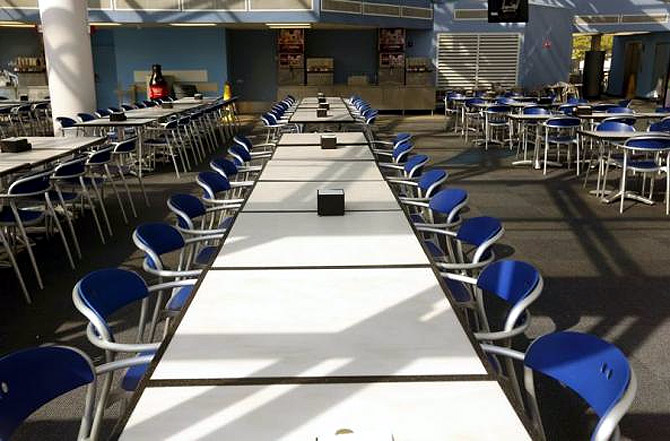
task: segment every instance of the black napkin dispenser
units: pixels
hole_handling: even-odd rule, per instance
[[[337,147],[337,136],[335,135],[322,135],[320,139],[321,147],[321,149],[336,149]]]
[[[322,102],[320,103],[318,108],[328,110],[330,109],[330,104],[326,102]]]
[[[318,109],[317,110],[317,117],[320,118],[324,118],[328,116],[328,110],[320,108]]]
[[[28,151],[32,149],[32,145],[28,141],[26,138],[11,138],[0,141],[0,151],[3,153],[18,153]]]
[[[317,212],[319,216],[340,216],[344,215],[345,209],[345,195],[343,189],[317,189]]]
[[[109,119],[112,122],[122,122],[127,120],[127,115],[123,112],[114,112],[110,114]]]

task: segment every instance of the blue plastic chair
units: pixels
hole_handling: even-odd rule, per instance
[[[86,334],[90,343],[105,351],[105,359],[107,363],[117,361],[120,354],[129,354],[151,358],[160,346],[160,342],[153,342],[154,333],[160,312],[164,306],[174,314],[179,311],[191,294],[197,279],[186,279],[173,281],[150,286],[137,274],[131,271],[115,268],[108,268],[91,272],[78,281],[71,294],[76,309],[88,319]],[[135,343],[120,343],[113,331],[113,327],[109,319],[123,309],[140,303],[140,315]],[[126,372],[121,383],[121,388],[128,392],[134,391],[141,380],[148,366],[148,362],[133,367]],[[149,327],[149,337],[144,339],[151,297],[156,297],[156,303]],[[105,380],[104,390],[108,390],[112,380],[111,377]],[[164,300],[165,296],[169,299],[166,304]],[[168,330],[167,322],[164,329]]]
[[[630,108],[628,107],[615,106],[608,108],[605,113],[618,114],[634,114],[635,112]]]
[[[665,197],[666,215],[670,215],[670,173],[668,169],[670,162],[670,137],[647,135],[628,139],[622,146],[623,154],[620,164],[622,171],[621,186],[619,191],[620,205],[619,212],[623,213],[625,199],[630,198],[649,205],[653,197],[654,183],[654,176],[659,173],[664,173],[666,180]],[[648,199],[636,194],[627,192],[626,187],[627,173],[630,171],[643,174],[643,182],[642,193],[644,193],[644,183],[647,176],[651,176],[649,195]],[[617,157],[612,159],[617,162]]]
[[[414,148],[414,143],[410,140],[405,140],[399,144],[390,151],[387,149],[372,149],[373,153],[380,159],[390,159],[390,162],[379,162],[379,167],[397,170],[399,165],[401,167],[405,162]]]
[[[203,190],[203,199],[207,205],[217,205],[223,207],[228,206],[231,208],[238,208],[240,204],[244,202],[244,199],[240,197],[245,190],[253,186],[254,182],[244,181],[230,181],[219,173],[211,171],[205,171],[198,174],[196,178],[196,182]],[[221,197],[225,195],[228,197]]]
[[[607,112],[609,109],[622,107],[616,104],[610,103],[604,103],[600,104],[596,104],[592,106],[592,111],[595,112]],[[626,107],[628,106],[623,106]]]
[[[495,254],[492,247],[504,234],[503,224],[496,218],[484,216],[465,219],[456,230],[438,225],[415,225],[417,230],[422,233],[433,233],[434,239],[427,240],[425,244],[430,254],[439,268],[451,272],[461,271],[474,277],[483,268],[495,259]],[[443,244],[447,247],[448,255],[443,251]],[[457,219],[452,215],[450,215],[452,220]]]
[[[0,194],[0,201],[5,203],[0,205],[0,228],[12,228],[17,229],[23,243],[30,244],[26,227],[38,225],[47,225],[47,218],[51,219],[62,241],[70,265],[73,270],[75,265],[63,228],[55,211],[51,198],[53,188],[50,178],[53,171],[47,170],[21,176],[11,183],[4,194]],[[32,246],[26,246],[27,250],[36,278],[41,289],[44,287],[39,269]],[[43,207],[35,207],[36,201],[44,201]]]
[[[637,389],[636,376],[624,354],[615,346],[595,336],[574,332],[558,332],[537,338],[524,353],[494,345],[481,345],[487,353],[505,357],[522,362],[524,367],[524,389],[529,405],[530,417],[541,438],[545,440],[545,434],[539,409],[535,387],[534,373],[541,373],[573,391],[585,401],[598,417],[598,423],[591,436],[590,441],[616,441],[620,439],[620,432],[618,424],[633,403]],[[519,402],[523,404],[523,398],[519,395]],[[562,420],[561,424],[568,423]]]
[[[670,119],[664,119],[664,120],[650,124],[649,128],[648,129],[649,132],[666,132],[670,133]]]
[[[544,156],[543,173],[547,175],[548,158],[550,146],[555,144],[557,159],[556,163],[560,164],[561,146],[565,146],[567,150],[567,158],[569,166],[571,159],[572,147],[576,145],[577,175],[579,175],[580,169],[580,146],[577,137],[577,133],[581,126],[581,122],[579,118],[571,117],[557,117],[545,121],[543,125],[545,129],[544,146]]]
[[[479,106],[477,105],[486,103],[483,98],[475,97],[466,100],[463,107],[464,115],[464,124],[465,142],[468,143],[469,133],[470,131],[474,131],[476,135],[484,132],[483,122],[484,123],[483,113]],[[472,121],[473,126],[470,125]]]
[[[441,187],[448,177],[448,171],[441,169],[430,169],[421,173],[419,177],[414,179],[388,178],[388,181],[399,187],[399,195],[401,200],[407,200],[411,199],[415,200],[424,201],[433,196]]]
[[[468,200],[468,196],[466,191],[459,189],[444,189],[429,198],[405,198],[399,199],[404,206],[420,208],[419,212],[415,212],[410,215],[412,222],[418,227],[441,229],[451,229],[457,226],[461,221],[460,212],[467,204]]]
[[[394,149],[396,147],[401,143],[407,141],[412,141],[412,134],[404,132],[395,134],[391,139],[385,140],[380,140],[378,139],[370,141],[370,145],[375,146],[379,146],[382,148],[386,148],[390,150]]]
[[[57,117],[56,120],[60,127],[62,136],[65,136],[65,134],[71,132],[76,135],[80,134],[81,130],[76,126],[77,122],[73,119],[68,117]]]
[[[494,105],[487,108],[484,113],[485,117],[484,127],[485,145],[485,149],[487,149],[490,142],[496,142],[502,145],[505,143],[504,137],[509,127],[508,120],[508,116],[511,112],[511,106],[499,104]],[[496,132],[502,132],[502,138],[498,140],[495,139]],[[506,103],[514,102],[515,101],[505,97]]]
[[[96,387],[100,376],[111,378],[113,371],[149,362],[149,357],[135,357],[94,367],[90,358],[78,349],[61,346],[47,346],[20,350],[0,357],[0,377],[3,386],[0,392],[0,439],[9,440],[14,432],[36,411],[51,401],[69,392],[85,386],[87,389],[84,410],[77,439],[95,441],[99,439],[99,432],[108,392],[103,392],[96,406]]]

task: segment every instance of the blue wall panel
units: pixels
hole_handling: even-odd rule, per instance
[[[334,80],[336,84],[346,84],[349,75],[367,75],[370,82],[376,81],[377,65],[377,30],[349,30],[345,31],[313,30],[306,33],[306,58],[316,58],[321,57],[334,58],[335,66],[335,73]]]
[[[529,23],[526,25],[520,57],[519,74],[519,83],[523,88],[532,89],[545,85],[568,80],[571,62],[572,42],[571,12],[561,8],[545,7],[532,5],[529,12]]]
[[[114,39],[114,31],[110,30],[101,30],[92,34],[91,41],[93,56],[96,86],[96,95],[98,108],[118,105],[118,99],[115,91],[118,86],[118,80]]]

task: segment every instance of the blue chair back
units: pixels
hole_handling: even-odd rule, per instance
[[[411,141],[404,141],[399,144],[393,149],[392,155],[394,162],[399,163],[403,163],[407,155],[412,151],[414,147]]]
[[[77,117],[83,122],[92,121],[98,119],[96,116],[88,113],[77,113]]]
[[[94,271],[83,277],[76,285],[74,289],[75,293],[86,308],[93,312],[98,320],[92,320],[93,324],[103,324],[108,332],[111,333],[106,325],[106,319],[113,314],[126,306],[146,298],[149,294],[148,288],[144,280],[134,272],[117,268],[108,268]],[[88,316],[87,312],[82,310],[81,312]]]
[[[95,379],[95,372],[90,360],[86,355],[75,349],[56,346],[27,349],[8,354],[0,358],[0,422],[0,439],[8,441],[16,429],[34,412],[52,400],[66,393],[74,390],[82,386],[91,384]]]
[[[193,219],[200,217],[206,214],[206,208],[199,198],[189,194],[176,194],[171,196],[170,196],[167,202],[168,207],[177,217],[179,227],[186,229],[194,229]]]
[[[531,344],[526,353],[524,363],[532,369],[558,381],[575,392],[586,401],[599,417],[604,417],[623,396],[627,389],[631,378],[631,368],[624,354],[615,346],[597,337],[587,334],[572,332],[558,332],[540,337]]]
[[[147,262],[151,267],[160,269],[164,266],[160,256],[164,254],[183,249],[185,245],[184,239],[181,234],[177,229],[166,223],[160,222],[146,223],[142,224],[136,228],[133,234],[133,240],[137,247],[146,253]]]
[[[137,138],[130,138],[119,142],[114,145],[113,150],[114,153],[130,153],[136,151]]]
[[[91,153],[88,160],[88,165],[103,165],[110,162],[112,158],[112,154],[113,148],[111,147],[105,147]]]
[[[250,153],[253,148],[253,144],[251,142],[246,136],[242,135],[235,135],[233,139],[234,143],[239,145],[249,151]]]
[[[107,109],[97,109],[96,112],[100,117],[105,117],[110,115],[112,113]]]
[[[606,103],[603,104],[597,104],[592,106],[592,111],[595,112],[605,112],[612,108],[620,107],[616,104]]]
[[[226,177],[226,178],[234,176],[238,173],[238,169],[234,162],[226,158],[214,158],[210,163],[210,168]]]
[[[76,123],[77,122],[73,119],[68,117],[57,117],[56,120],[60,125],[62,129],[74,127]]]
[[[670,120],[664,120],[658,122],[652,123],[649,127],[648,131],[653,132],[670,132]]]
[[[665,150],[670,149],[670,137],[660,136],[638,136],[633,138],[628,139],[624,144],[628,148],[640,150],[650,150],[654,151]]]
[[[515,305],[532,293],[535,289],[540,281],[541,277],[539,271],[533,266],[525,262],[513,260],[502,260],[489,264],[480,274],[477,281],[477,286],[484,291],[497,296],[511,305]]]
[[[633,114],[634,112],[633,110],[628,107],[614,106],[606,110],[607,113],[620,114]]]
[[[86,173],[86,163],[89,157],[85,156],[82,156],[60,164],[55,167],[52,174],[52,178],[57,179],[64,179],[81,176]]]
[[[237,158],[241,163],[245,163],[250,162],[252,158],[249,152],[244,148],[237,144],[233,144],[228,151],[231,155]]]
[[[569,117],[558,117],[556,118],[552,118],[546,121],[545,123],[547,127],[561,129],[579,128],[581,126],[581,122],[579,118]]]
[[[422,173],[421,177],[418,182],[418,186],[421,190],[423,192],[423,196],[427,197],[431,197],[435,190],[439,188],[441,184],[447,180],[448,176],[448,172],[444,170],[440,169],[433,169]]]
[[[422,169],[428,162],[430,158],[426,155],[413,155],[408,158],[403,167],[404,171],[408,177],[413,178],[417,177],[421,175]]]
[[[550,114],[549,110],[543,107],[528,107],[523,109],[522,113],[526,115],[548,115]]]
[[[216,172],[210,171],[204,171],[199,173],[196,179],[197,184],[204,190],[204,199],[216,199],[217,193],[231,189],[231,185],[227,178]]]
[[[25,197],[38,195],[46,193],[47,191],[51,189],[51,183],[50,178],[52,174],[51,170],[35,172],[19,177],[11,184],[7,190],[7,194],[15,196],[25,196]]]
[[[496,218],[484,216],[484,217],[469,218],[460,228],[457,233],[457,239],[466,243],[476,246],[480,246],[491,240],[501,232],[502,228],[502,223]]]
[[[606,120],[601,123],[596,127],[596,131],[606,131],[627,132],[634,132],[635,128],[632,126],[623,122],[611,120]]]
[[[616,116],[618,117],[610,117],[603,120],[603,122],[608,121],[619,122],[630,126],[634,126],[637,120],[633,117],[620,117]]]
[[[435,212],[453,218],[455,214],[454,211],[463,207],[467,204],[468,196],[467,191],[460,189],[446,189],[440,191],[434,196],[429,199],[429,208]]]

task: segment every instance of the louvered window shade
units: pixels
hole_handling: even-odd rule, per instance
[[[520,34],[514,33],[485,33],[481,34],[461,33],[439,33],[437,37],[438,41],[437,62],[438,80],[438,88],[443,89],[485,87],[490,87],[494,84],[499,84],[505,87],[512,87],[517,85],[520,42]]]

